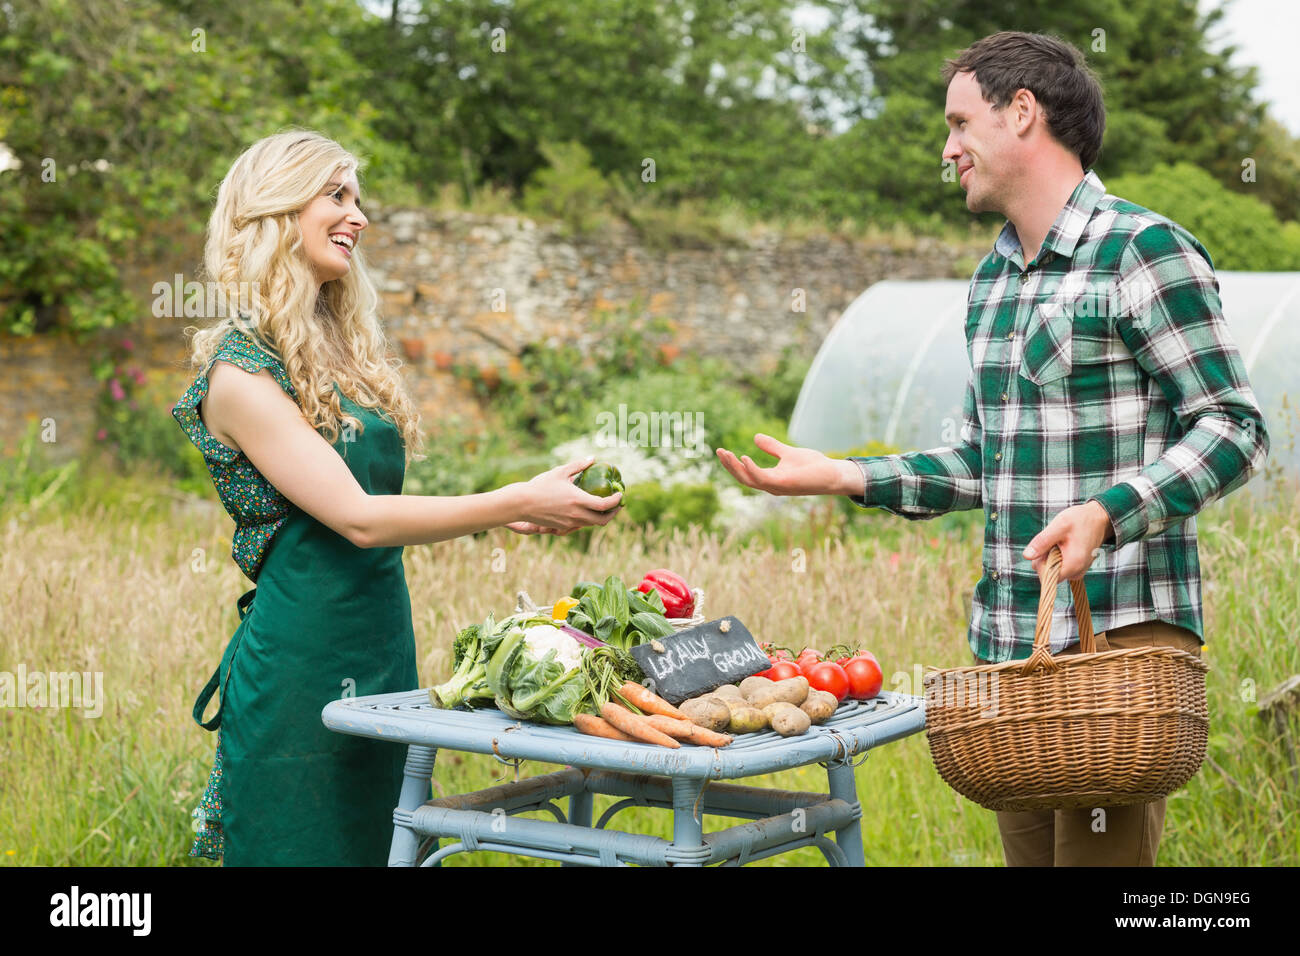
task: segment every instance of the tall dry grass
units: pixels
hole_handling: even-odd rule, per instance
[[[191,811],[205,784],[216,739],[191,722],[190,706],[238,624],[235,599],[250,586],[230,559],[231,520],[208,502],[175,498],[158,482],[137,478],[102,502],[70,506],[47,502],[33,512],[11,502],[0,509],[0,671],[103,671],[107,702],[99,719],[67,709],[0,708],[0,862],[32,865],[211,865],[189,858]],[[979,573],[979,533],[899,521],[886,539],[816,534],[802,550],[705,534],[652,534],[618,522],[596,534],[586,554],[566,540],[520,537],[504,532],[407,550],[405,558],[423,685],[446,678],[452,636],[463,625],[511,610],[520,589],[541,602],[568,592],[574,582],[614,573],[633,580],[652,567],[670,567],[705,589],[708,615],[735,613],[757,637],[793,646],[847,642],[870,647],[883,662],[887,688],[913,691],[912,677],[927,665],[958,666],[970,662],[965,637],[970,592]],[[1162,865],[1300,863],[1299,798],[1286,747],[1253,712],[1253,698],[1300,670],[1300,587],[1300,491],[1279,484],[1269,496],[1237,495],[1200,518],[1213,724],[1209,760],[1191,784],[1170,799],[1159,860]],[[868,864],[997,865],[1003,861],[993,815],[951,792],[934,773],[922,734],[875,750],[857,772]],[[448,794],[512,779],[514,771],[487,756],[442,753],[434,787]],[[614,818],[618,828],[670,837],[670,814],[638,808]],[[825,788],[824,771],[814,766],[747,782],[805,790]],[[448,864],[500,863],[550,865],[497,854],[452,857]],[[773,865],[820,863],[819,853],[808,848],[767,861]],[[524,764],[523,775],[549,772],[553,766]]]

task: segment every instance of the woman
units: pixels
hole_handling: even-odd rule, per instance
[[[338,697],[411,690],[418,687],[410,606],[402,562],[402,546],[440,541],[503,525],[518,533],[563,533],[612,520],[621,497],[594,498],[571,483],[588,461],[577,461],[488,493],[450,498],[401,495],[405,466],[421,443],[419,421],[376,316],[377,296],[359,248],[368,221],[361,209],[356,158],[334,142],[310,131],[289,131],[261,139],[240,156],[221,185],[206,237],[205,269],[230,302],[237,295],[247,308],[192,336],[192,364],[199,374],[172,413],[204,455],[222,502],[236,522],[233,557],[256,586],[238,600],[241,622],[193,712],[202,727],[219,730],[215,766],[195,819],[198,836],[190,855],[223,856],[226,865],[383,865],[386,861],[406,748],[329,732],[320,721],[321,708]],[[201,716],[214,693],[220,693],[217,713],[204,724]]]

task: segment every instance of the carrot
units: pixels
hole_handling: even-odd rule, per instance
[[[634,738],[613,727],[610,723],[601,717],[584,713],[574,714],[573,723],[575,728],[585,734],[616,740],[635,742]]]
[[[693,732],[689,742],[702,746],[719,747],[728,746],[734,738],[728,734],[723,734],[692,724]]]
[[[676,739],[703,746],[724,747],[730,744],[733,738],[729,735],[718,733],[699,726],[689,721],[683,721],[661,715],[648,715],[645,719],[651,725]]]
[[[691,736],[694,725],[687,721],[683,721],[661,715],[646,715],[644,719],[652,726],[677,740],[689,740]]]
[[[640,741],[678,749],[681,745],[671,737],[647,723],[646,718],[638,716],[620,705],[610,702],[601,707],[601,713],[610,724]]]
[[[625,682],[619,689],[618,693],[629,702],[647,714],[657,714],[681,720],[687,719],[685,715],[677,708],[642,685],[631,682]]]

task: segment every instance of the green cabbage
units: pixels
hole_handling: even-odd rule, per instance
[[[570,724],[578,710],[585,687],[580,668],[567,669],[556,658],[555,649],[548,650],[540,659],[533,654],[524,639],[524,633],[529,621],[519,621],[503,638],[488,662],[486,679],[493,693],[496,707],[513,718],[553,724]]]

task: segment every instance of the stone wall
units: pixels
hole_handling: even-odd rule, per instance
[[[450,373],[454,362],[493,367],[508,375],[513,356],[528,342],[590,341],[594,314],[627,307],[672,320],[678,347],[762,370],[788,345],[810,358],[847,304],[879,279],[967,277],[984,246],[953,247],[930,239],[901,244],[822,237],[793,239],[769,233],[724,247],[659,250],[643,244],[628,226],[612,226],[596,238],[566,239],[555,226],[509,216],[487,217],[409,209],[375,210],[361,244],[383,297],[383,316],[393,346],[406,365],[408,383],[432,434],[449,415],[480,421],[482,412],[468,387]],[[167,261],[124,268],[124,280],[141,305],[136,328],[102,333],[81,346],[66,336],[23,339],[0,334],[0,390],[6,413],[0,421],[0,443],[9,452],[31,420],[54,419],[58,432],[54,458],[73,456],[94,442],[93,417],[99,388],[90,370],[90,360],[110,343],[131,340],[134,362],[152,384],[150,393],[168,405],[192,382],[182,329],[205,320],[153,316],[153,283],[195,280],[201,253],[201,236],[179,243]]]

